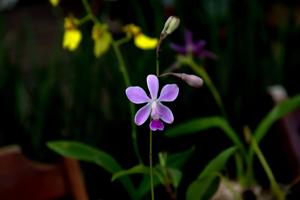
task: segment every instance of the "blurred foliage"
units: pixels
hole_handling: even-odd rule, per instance
[[[53,42],[43,47],[48,49],[47,54],[42,54],[38,47],[40,43],[47,41],[47,37],[39,38],[34,27],[35,19],[28,16],[23,18],[18,25],[13,42],[8,42],[11,33],[10,22],[5,18],[22,8],[22,2],[13,10],[4,12],[0,19],[0,102],[1,110],[0,145],[11,143],[19,143],[32,158],[46,160],[53,157],[44,144],[48,141],[58,139],[72,139],[96,146],[112,154],[123,166],[129,167],[134,160],[130,132],[130,124],[128,102],[124,94],[125,86],[114,54],[111,48],[102,58],[95,58],[93,54],[93,42],[90,36],[91,23],[81,27],[84,38],[78,50],[73,53],[66,52],[61,47],[63,31],[63,17],[71,10],[79,16],[83,15],[80,2],[62,1],[62,10],[54,9],[50,12],[56,22],[53,27]],[[214,61],[197,59],[205,68],[220,92],[229,119],[236,131],[241,129],[246,124],[254,128],[271,107],[266,91],[269,86],[276,84],[282,84],[292,96],[300,92],[300,86],[298,82],[300,59],[299,55],[300,49],[299,40],[300,28],[300,3],[247,0],[197,0],[183,1],[176,0],[118,1],[91,1],[95,13],[102,19],[108,21],[115,38],[123,37],[119,30],[119,24],[135,23],[142,27],[145,33],[153,37],[158,37],[165,20],[170,14],[178,15],[182,23],[181,30],[176,32],[164,42],[160,56],[161,72],[172,65],[175,60],[175,54],[167,44],[172,41],[182,44],[184,28],[191,30],[197,39],[207,39],[208,47],[219,57]],[[188,128],[178,124],[186,131],[198,131],[212,126],[224,128],[224,123],[221,118],[215,118],[205,127],[200,128],[193,124],[201,125],[204,116],[215,116],[220,113],[207,89],[195,90],[189,88],[179,82],[181,94],[174,109],[175,117],[175,124],[189,120]],[[131,41],[121,48],[130,76],[131,84],[145,86],[145,79],[147,74],[155,72],[155,51],[139,51]],[[156,152],[167,149],[173,151],[174,142],[156,135],[157,142]],[[196,141],[197,148],[211,148],[210,144],[199,145],[201,134],[195,138],[190,138],[175,146],[182,150]],[[141,153],[147,158],[147,135],[139,134]],[[32,1],[32,5],[37,4],[51,9],[49,5]],[[223,145],[215,147],[220,150],[229,143],[221,141]],[[138,127],[139,133],[147,132],[145,127]],[[175,80],[163,77],[162,82],[170,82]],[[174,128],[166,134],[177,134]],[[147,192],[140,188],[142,196]],[[216,137],[209,137],[215,140],[223,140]],[[237,141],[235,134],[231,139]],[[261,133],[254,137],[263,137]],[[210,155],[206,155],[206,160],[210,159]],[[150,184],[147,179],[144,184]],[[192,71],[186,67],[186,71]],[[193,170],[199,172],[199,168]]]

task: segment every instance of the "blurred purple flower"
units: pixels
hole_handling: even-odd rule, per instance
[[[178,53],[181,54],[185,55],[190,54],[197,56],[198,56],[201,58],[208,58],[215,59],[216,57],[216,56],[213,52],[205,50],[204,48],[206,44],[206,41],[204,40],[199,40],[194,42],[193,39],[192,32],[188,30],[185,30],[184,39],[185,39],[185,43],[184,45],[180,45],[173,43],[170,44],[170,47]]]
[[[164,130],[164,124],[160,120],[165,121],[163,122],[170,124],[174,122],[174,117],[172,111],[166,106],[160,102],[170,102],[174,101],[177,97],[179,92],[179,87],[175,84],[169,84],[165,85],[162,89],[159,97],[157,98],[159,87],[159,83],[158,78],[154,75],[147,75],[147,85],[150,92],[150,99],[144,90],[140,87],[136,86],[129,87],[125,90],[127,97],[132,103],[137,104],[141,104],[146,103],[146,105],[139,109],[136,114],[134,121],[138,126],[144,124],[150,115],[151,117],[150,127],[152,131],[160,130]]]

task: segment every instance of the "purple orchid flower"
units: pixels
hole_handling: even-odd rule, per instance
[[[158,78],[154,75],[147,75],[147,85],[150,92],[150,99],[146,93],[141,87],[135,86],[129,87],[126,89],[126,93],[127,97],[132,103],[137,104],[141,104],[146,103],[146,105],[139,109],[136,114],[134,119],[135,123],[139,126],[145,123],[149,116],[151,116],[150,128],[154,131],[159,130],[164,130],[164,124],[160,120],[166,123],[170,124],[174,122],[174,117],[172,111],[166,106],[161,103],[164,102],[170,102],[174,101],[177,97],[179,92],[179,87],[175,84],[169,84],[165,85],[162,89],[159,97],[157,98],[159,87],[159,83]]]
[[[210,51],[205,50],[204,48],[206,45],[206,41],[204,40],[199,40],[194,42],[193,39],[192,32],[188,30],[185,30],[184,38],[185,40],[185,44],[183,45],[184,46],[173,43],[170,44],[170,47],[177,52],[184,55],[191,54],[198,56],[201,58],[208,58],[215,59],[216,57],[216,55]]]

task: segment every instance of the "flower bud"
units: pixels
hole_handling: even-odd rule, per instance
[[[199,77],[195,75],[182,73],[167,73],[160,75],[162,76],[171,75],[181,79],[186,82],[186,83],[192,87],[199,88],[203,85],[203,80]]]
[[[202,86],[203,84],[203,80],[199,77],[195,75],[193,75],[182,73],[181,78],[184,81],[189,85],[192,87],[198,88]]]
[[[180,23],[180,19],[178,17],[174,16],[170,16],[167,20],[161,33],[161,35],[165,35],[165,36],[170,34],[176,29],[177,29]]]
[[[275,86],[271,86],[268,88],[268,92],[269,94],[272,98],[275,103],[279,103],[284,100],[288,98],[288,96],[287,92],[283,86],[279,85],[273,85]]]

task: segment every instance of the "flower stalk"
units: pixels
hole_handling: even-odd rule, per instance
[[[205,69],[201,66],[200,66],[196,63],[194,61],[191,57],[187,56],[178,56],[177,59],[181,64],[189,66],[191,69],[201,77],[203,78],[203,80],[211,92],[215,100],[223,115],[226,116],[226,112],[225,111],[224,106],[219,93],[215,86],[208,75]]]
[[[127,87],[130,85],[130,81],[126,66],[120,50],[120,47],[116,41],[112,38],[111,43],[112,46],[116,56],[117,60],[119,64],[119,68],[123,77],[124,82],[126,87]],[[134,122],[131,122],[131,134],[134,150],[136,155],[139,162],[142,163],[142,160],[139,151],[137,140],[137,134],[136,127],[134,124]],[[89,4],[87,0],[81,0],[84,6],[86,12],[90,19],[91,20],[95,23],[100,23],[100,22],[95,16],[92,12],[92,11]],[[130,111],[130,115],[132,119],[134,117],[135,109],[133,105],[129,103]]]
[[[82,2],[87,13],[91,20],[95,23],[99,23],[99,21],[95,16],[92,11],[90,6],[87,0],[82,0]]]
[[[124,60],[120,51],[119,45],[113,40],[112,42],[112,46],[118,61],[120,70],[122,74],[126,87],[129,87],[130,85],[130,81],[126,66]],[[131,135],[133,143],[134,150],[138,160],[139,160],[140,163],[142,163],[142,160],[139,151],[137,139],[137,132],[136,127],[133,121],[131,120]],[[133,104],[129,103],[130,111],[130,115],[131,119],[135,118],[134,117],[135,109]]]
[[[250,129],[247,127],[245,127],[244,132],[245,136],[249,139],[250,144],[253,149],[265,172],[270,182],[272,192],[276,197],[276,199],[281,200],[285,200],[285,195],[278,184],[267,161],[259,147],[259,146],[254,138],[252,137]]]
[[[180,19],[178,17],[174,16],[170,16],[165,23],[162,31],[160,35],[158,43],[156,49],[156,76],[159,76],[159,53],[161,44],[164,39],[169,35],[175,31],[178,27],[180,23]]]
[[[151,193],[151,200],[154,200],[155,199],[154,194],[154,190],[153,175],[153,167],[152,152],[152,134],[153,134],[151,129],[150,128],[150,133],[149,148],[149,157],[150,173],[150,177]]]

